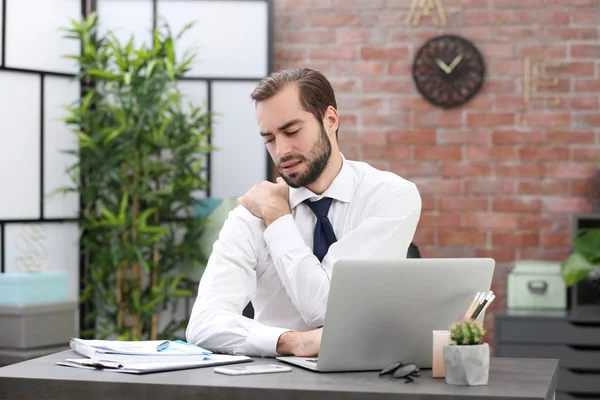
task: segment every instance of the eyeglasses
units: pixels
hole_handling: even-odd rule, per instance
[[[383,369],[379,374],[380,376],[393,373],[394,378],[400,379],[405,378],[405,383],[409,383],[413,382],[415,377],[420,377],[421,373],[420,369],[413,363],[409,363],[405,364],[401,362],[397,362]]]

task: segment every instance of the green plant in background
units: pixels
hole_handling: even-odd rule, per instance
[[[450,326],[450,338],[456,345],[474,345],[482,343],[485,331],[481,324],[477,321],[465,319],[461,319]]]
[[[175,54],[174,43],[191,25],[174,37],[167,26],[153,31],[153,43],[135,47],[133,37],[126,43],[122,43],[110,32],[101,35],[97,28],[97,15],[93,14],[80,23],[72,20],[66,36],[82,41],[82,54],[67,56],[78,61],[80,69],[79,78],[82,83],[82,97],[77,103],[67,107],[69,114],[65,119],[78,139],[79,148],[70,152],[78,159],[69,169],[74,186],[63,191],[76,191],[81,196],[82,208],[80,218],[81,242],[85,273],[82,277],[81,302],[92,307],[85,319],[93,328],[81,335],[101,338],[114,337],[127,340],[170,339],[187,324],[187,319],[175,320],[175,310],[179,298],[192,296],[193,292],[186,287],[182,269],[204,265],[207,260],[198,243],[203,231],[203,220],[193,217],[193,206],[197,204],[196,193],[206,189],[207,183],[202,177],[206,162],[206,155],[211,149],[208,140],[211,123],[209,113],[192,104],[184,104],[176,82],[188,69],[195,55],[188,52],[178,61]],[[166,327],[158,332],[158,314],[169,309],[172,316]]]
[[[582,228],[577,231],[573,241],[573,251],[561,264],[561,272],[563,280],[567,286],[571,286],[585,279],[600,266],[600,229],[594,228]]]

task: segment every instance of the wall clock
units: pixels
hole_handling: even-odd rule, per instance
[[[414,59],[412,72],[414,81],[418,90],[428,101],[437,106],[448,108],[456,107],[465,104],[481,89],[485,75],[485,64],[482,56],[478,49],[469,41],[457,35],[442,35],[431,39],[420,47]]]

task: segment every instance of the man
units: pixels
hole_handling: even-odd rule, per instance
[[[414,184],[394,174],[377,170],[365,163],[346,160],[340,152],[337,141],[339,122],[334,92],[324,75],[309,69],[292,69],[274,73],[262,80],[250,96],[256,104],[256,115],[261,137],[281,176],[276,183],[264,182],[257,184],[238,200],[238,207],[231,211],[215,244],[199,286],[199,290],[186,333],[187,341],[219,353],[269,357],[280,355],[316,356],[319,350],[333,266],[338,259],[405,258],[421,213],[421,198]],[[241,313],[251,300],[255,310],[255,319],[246,318]]]

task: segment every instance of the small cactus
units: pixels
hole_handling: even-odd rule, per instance
[[[450,337],[454,344],[461,345],[476,345],[482,343],[485,330],[479,322],[468,319],[463,319],[456,322],[450,326]]]

